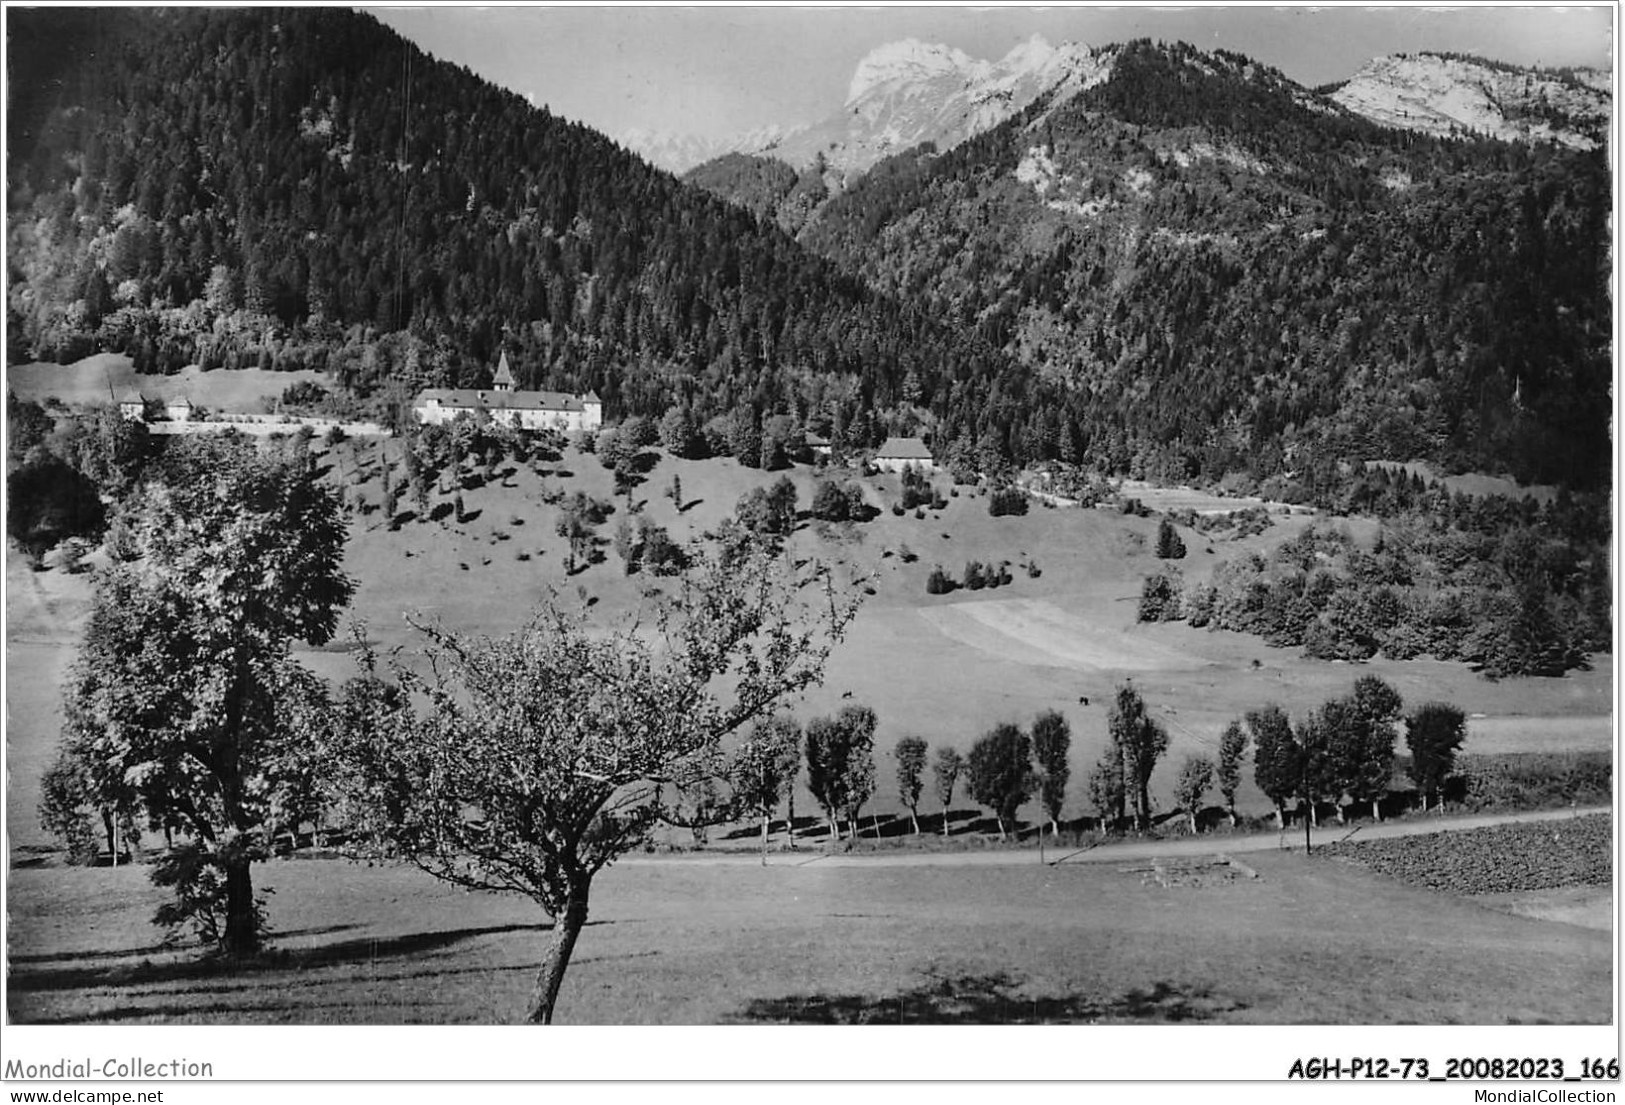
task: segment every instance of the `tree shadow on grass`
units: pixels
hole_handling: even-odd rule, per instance
[[[354,1001],[312,1002],[275,1002],[255,1004],[224,1002],[206,1003],[190,1001],[184,1003],[144,1005],[123,1005],[76,1014],[41,1018],[27,1023],[46,1025],[113,1024],[142,1020],[199,1024],[215,1018],[249,1014],[304,1014],[323,1009],[343,1011],[350,1016],[336,1019],[347,1021],[355,1019],[358,1009]],[[414,1009],[450,1004],[417,997],[408,1004]],[[314,1018],[296,1016],[293,1023],[322,1023]]]
[[[944,819],[948,822],[949,835],[955,835],[972,830],[981,817],[980,811],[960,809],[932,815],[923,816],[921,820],[922,827],[941,836]],[[956,826],[956,822],[963,823]]]
[[[150,989],[130,987],[119,990],[120,1004],[56,1016],[20,1016],[14,1003],[9,1010],[13,1021],[41,1024],[99,1024],[151,1020],[197,1023],[223,1018],[268,1019],[298,1023],[319,1023],[325,1019],[310,1015],[321,1010],[340,1010],[349,1015],[332,1019],[340,1021],[367,1020],[366,1009],[353,998],[332,1002],[317,998],[331,986],[352,987],[359,981],[355,975],[305,971],[305,962],[288,974],[269,979],[257,973],[222,974],[218,980],[200,984],[186,979],[182,989],[166,988],[161,979]],[[476,975],[488,978],[515,973],[532,976],[541,964],[539,958],[517,963],[449,966],[440,961],[415,963],[409,958],[396,958],[395,967],[417,968],[367,972],[365,980],[392,985],[411,980],[423,980],[428,985],[439,985],[454,977]],[[576,965],[656,957],[662,954],[658,949],[578,958]],[[395,1007],[421,1010],[458,1004],[437,1000],[426,993],[402,999]],[[471,935],[528,928],[547,929],[547,925],[533,926],[508,926],[466,931]],[[368,960],[337,961],[327,966],[360,966]]]
[[[905,835],[911,831],[911,824],[906,817],[894,813],[860,817],[858,823],[858,835],[860,839],[879,839],[888,837]]]
[[[226,977],[253,977],[427,954],[477,937],[518,932],[541,933],[551,931],[553,925],[545,923],[513,924],[424,932],[380,939],[364,937],[299,949],[271,949],[253,958],[237,960],[205,955],[160,962],[145,959],[120,965],[92,966],[65,966],[38,970],[14,969],[10,979],[11,992],[36,992],[151,985]],[[80,962],[98,957],[101,952],[62,958]],[[588,926],[613,923],[606,921],[588,921]]]
[[[1186,1023],[1219,1019],[1223,1014],[1245,1008],[1245,1004],[1216,998],[1204,989],[1185,990],[1161,980],[1147,990],[1134,989],[1115,998],[1103,999],[1090,995],[1033,996],[1020,992],[1021,981],[1003,971],[990,974],[940,978],[925,985],[891,996],[813,994],[754,1000],[733,1018],[734,1022],[824,1024],[994,1024],[1101,1023]]]
[[[161,944],[138,947],[103,950],[33,954],[12,954],[8,961],[15,966],[69,962],[89,962],[138,958],[169,953],[177,949]],[[273,938],[278,940],[299,937],[308,937],[326,935],[353,930],[359,926],[352,924],[338,924],[274,932]]]
[[[864,815],[859,818],[859,837],[866,839],[904,835],[910,831],[910,825],[907,819],[894,814],[881,814],[873,816]],[[761,831],[760,821],[754,821],[721,835],[719,839],[726,841],[759,839]],[[797,824],[807,826],[796,830],[797,839],[818,834],[819,829],[823,829],[823,835],[828,836],[827,824],[812,818],[797,818]],[[784,833],[786,823],[783,819],[769,821],[769,837]],[[843,816],[841,824],[843,834],[848,833],[849,827]]]

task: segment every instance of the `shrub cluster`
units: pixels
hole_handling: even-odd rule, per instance
[[[979,590],[984,588],[994,588],[1014,582],[1007,561],[996,565],[991,563],[985,564],[979,561],[973,560],[966,563],[962,578],[962,585],[969,590]]]
[[[1011,515],[1024,515],[1028,513],[1029,505],[1029,496],[1020,488],[1011,486],[996,489],[990,494],[988,510],[991,516],[996,517]]]
[[[934,566],[926,581],[926,593],[933,595],[947,594],[961,587],[970,590],[980,590],[986,588],[995,588],[1013,583],[1014,579],[1008,560],[995,564],[972,560],[966,562],[960,579],[956,581],[946,573],[940,565]]]
[[[1605,751],[1573,751],[1549,753],[1466,754],[1457,759],[1455,777],[1447,784],[1446,791],[1472,810],[1545,808],[1568,805],[1609,804],[1612,797],[1612,755]]]
[[[927,474],[912,465],[906,465],[901,472],[902,490],[901,511],[927,507],[939,511],[947,506],[946,501],[932,485]]]
[[[1166,516],[1169,521],[1203,534],[1224,534],[1232,538],[1238,539],[1264,533],[1272,524],[1269,512],[1264,506],[1252,506],[1236,510],[1217,513],[1200,513],[1192,509],[1166,511]]]
[[[863,521],[868,515],[868,508],[862,490],[855,483],[829,480],[819,483],[814,493],[810,510],[814,518],[829,522]]]
[[[1302,647],[1309,657],[1362,661],[1379,653],[1391,659],[1410,659],[1427,653],[1440,660],[1464,659],[1492,677],[1529,674],[1556,675],[1585,664],[1586,656],[1611,644],[1611,611],[1605,554],[1591,541],[1578,547],[1561,533],[1532,522],[1502,531],[1470,530],[1414,520],[1383,530],[1371,550],[1359,547],[1344,529],[1315,525],[1266,556],[1255,552],[1217,566],[1210,582],[1187,589],[1183,608],[1189,624],[1256,634],[1276,647]]]
[[[1184,616],[1183,601],[1183,577],[1176,567],[1168,566],[1145,578],[1142,586],[1136,619],[1141,622],[1178,621]]]

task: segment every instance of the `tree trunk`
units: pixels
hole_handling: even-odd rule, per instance
[[[551,1024],[558,994],[578,937],[587,920],[588,912],[587,886],[583,885],[571,895],[562,916],[555,918],[554,932],[545,958],[537,974],[526,1019],[531,1024]]]
[[[257,930],[249,858],[237,850],[224,860],[227,898],[227,911],[225,941],[227,954],[234,956],[247,956],[258,950],[259,934]]]
[[[1230,827],[1235,828],[1238,823],[1233,803],[1227,803],[1227,814]]]
[[[1285,831],[1284,808],[1281,804],[1276,804],[1275,809],[1275,815],[1279,831]]]
[[[1000,840],[1004,842],[1007,838],[1004,821],[1002,815],[996,811],[996,820],[999,831]]]
[[[1192,833],[1195,835],[1199,833],[1197,822],[1196,812],[1193,808],[1188,813]]]
[[[950,810],[949,803],[945,802],[942,817],[942,834],[945,839],[949,836],[950,818],[949,819]]]
[[[1318,815],[1318,810],[1315,802],[1311,800],[1307,802],[1308,810],[1308,815],[1312,828],[1319,828]]]
[[[913,829],[913,834],[917,836],[921,834],[916,808],[911,806],[911,818]]]
[[[763,866],[767,865],[766,861],[768,845],[769,829],[769,814],[764,811],[761,824],[761,862]]]
[[[794,851],[796,846],[795,829],[795,812],[794,791],[795,783],[792,778],[789,788],[787,815],[787,837],[789,850]]]
[[[1340,800],[1335,806],[1335,813],[1336,819],[1339,825],[1346,824],[1346,817],[1344,808]]]
[[[1382,821],[1380,809],[1380,799],[1374,797],[1371,801],[1374,820],[1379,823]]]
[[[102,807],[101,812],[111,865],[116,868],[118,864],[117,846],[114,828],[114,818],[112,813],[108,808]]]
[[[830,813],[827,818],[831,839],[837,842],[842,839],[838,822],[834,814]]]

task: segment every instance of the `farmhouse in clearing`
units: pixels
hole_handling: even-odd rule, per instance
[[[905,437],[889,437],[877,452],[874,459],[874,466],[880,470],[898,472],[911,465],[925,472],[936,471],[936,464],[929,448],[919,438]]]
[[[418,423],[439,424],[450,422],[463,413],[485,414],[494,422],[521,429],[575,431],[594,431],[602,427],[602,402],[594,391],[581,396],[558,392],[513,389],[515,379],[504,352],[494,375],[492,390],[466,389],[425,389],[415,398],[413,410]]]

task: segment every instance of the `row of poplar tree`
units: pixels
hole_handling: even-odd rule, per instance
[[[858,837],[861,812],[877,791],[874,746],[877,715],[868,705],[848,705],[833,716],[812,718],[804,729],[792,718],[783,715],[759,723],[739,746],[730,775],[735,813],[759,815],[764,849],[771,822],[782,801],[788,801],[788,824],[794,826],[794,790],[804,762],[808,788],[823,810],[832,841],[843,839],[842,821],[850,838]],[[931,758],[927,741],[918,736],[903,736],[894,747],[898,799],[909,811],[914,833],[920,833],[919,809],[930,767],[935,795],[943,807],[942,834],[949,834],[951,804],[962,783],[971,799],[993,810],[1002,840],[1015,828],[1017,808],[1037,794],[1057,830],[1069,774],[1070,727],[1063,715],[1050,709],[1037,715],[1029,731],[1012,722],[1000,722],[973,745],[968,756],[951,747],[940,747]]]
[[[1295,723],[1279,705],[1270,704],[1229,723],[1219,739],[1217,760],[1192,752],[1181,762],[1175,787],[1176,806],[1185,812],[1194,833],[1204,798],[1216,781],[1232,826],[1237,823],[1236,800],[1248,751],[1252,751],[1255,784],[1273,804],[1278,823],[1284,826],[1288,803],[1300,802],[1316,824],[1321,806],[1331,803],[1340,822],[1346,818],[1344,803],[1369,803],[1376,819],[1392,783],[1401,721],[1410,754],[1409,772],[1426,810],[1448,777],[1465,736],[1465,714],[1455,705],[1427,702],[1405,716],[1402,696],[1378,676],[1360,676],[1348,695],[1331,699]],[[877,792],[873,742],[878,718],[870,707],[850,704],[831,717],[813,718],[804,729],[792,718],[781,716],[759,723],[740,746],[730,777],[733,802],[699,802],[699,809],[760,817],[763,848],[781,801],[788,800],[792,847],[795,785],[805,762],[808,788],[824,812],[831,840],[858,836],[861,811]],[[992,810],[1002,840],[1016,829],[1018,807],[1037,797],[1053,832],[1058,834],[1069,780],[1070,725],[1059,711],[1045,710],[1026,728],[1002,721],[977,740],[967,756],[945,745],[932,758],[924,738],[905,735],[894,747],[897,795],[920,834],[919,805],[926,791],[928,766],[942,813],[941,833],[949,835],[952,802],[962,782],[970,799]],[[1170,744],[1166,727],[1151,714],[1138,690],[1126,683],[1118,688],[1109,713],[1107,749],[1087,777],[1086,787],[1102,828],[1151,827],[1150,778]]]

